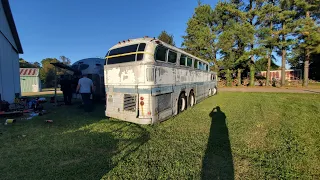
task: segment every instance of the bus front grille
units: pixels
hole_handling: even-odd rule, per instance
[[[124,110],[127,111],[135,112],[136,110],[136,95],[126,94],[124,94]]]

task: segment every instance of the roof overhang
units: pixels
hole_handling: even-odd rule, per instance
[[[4,11],[8,21],[9,26],[15,42],[17,47],[17,50],[19,54],[23,54],[23,50],[22,47],[18,34],[15,24],[12,14],[9,2],[7,1],[9,0],[1,0],[2,4],[4,8]]]
[[[80,73],[81,75],[81,72],[75,69],[74,69],[71,67],[67,65],[60,62],[57,62],[53,63],[49,63],[56,67],[61,68],[59,69],[64,69],[68,71],[71,71],[72,73],[79,74]]]

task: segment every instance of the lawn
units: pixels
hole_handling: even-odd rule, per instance
[[[75,106],[53,108],[49,114],[35,118],[26,122],[19,122],[12,126],[0,125],[0,179],[148,179],[272,179],[320,179],[320,94],[251,93],[223,92],[216,96],[209,98],[181,114],[162,123],[151,126],[143,126],[104,118],[104,105],[97,105],[94,113],[85,114]],[[49,124],[43,122],[47,119],[52,119],[55,123]]]

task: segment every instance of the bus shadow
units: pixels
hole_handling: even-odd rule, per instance
[[[213,109],[209,115],[212,119],[209,138],[205,155],[202,166],[202,179],[234,179],[234,173],[233,160],[230,143],[228,129],[226,125],[226,115],[221,110],[219,106],[213,108]]]

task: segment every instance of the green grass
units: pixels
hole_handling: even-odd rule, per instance
[[[210,98],[181,114],[162,123],[151,126],[143,126],[105,118],[103,105],[96,106],[95,113],[85,114],[75,106],[52,109],[49,114],[10,126],[0,125],[0,179],[146,179],[274,179],[316,179],[320,177],[320,94],[251,93],[240,93],[226,92]],[[221,111],[211,112],[216,105],[220,107]],[[53,124],[43,123],[47,119],[55,120]]]

